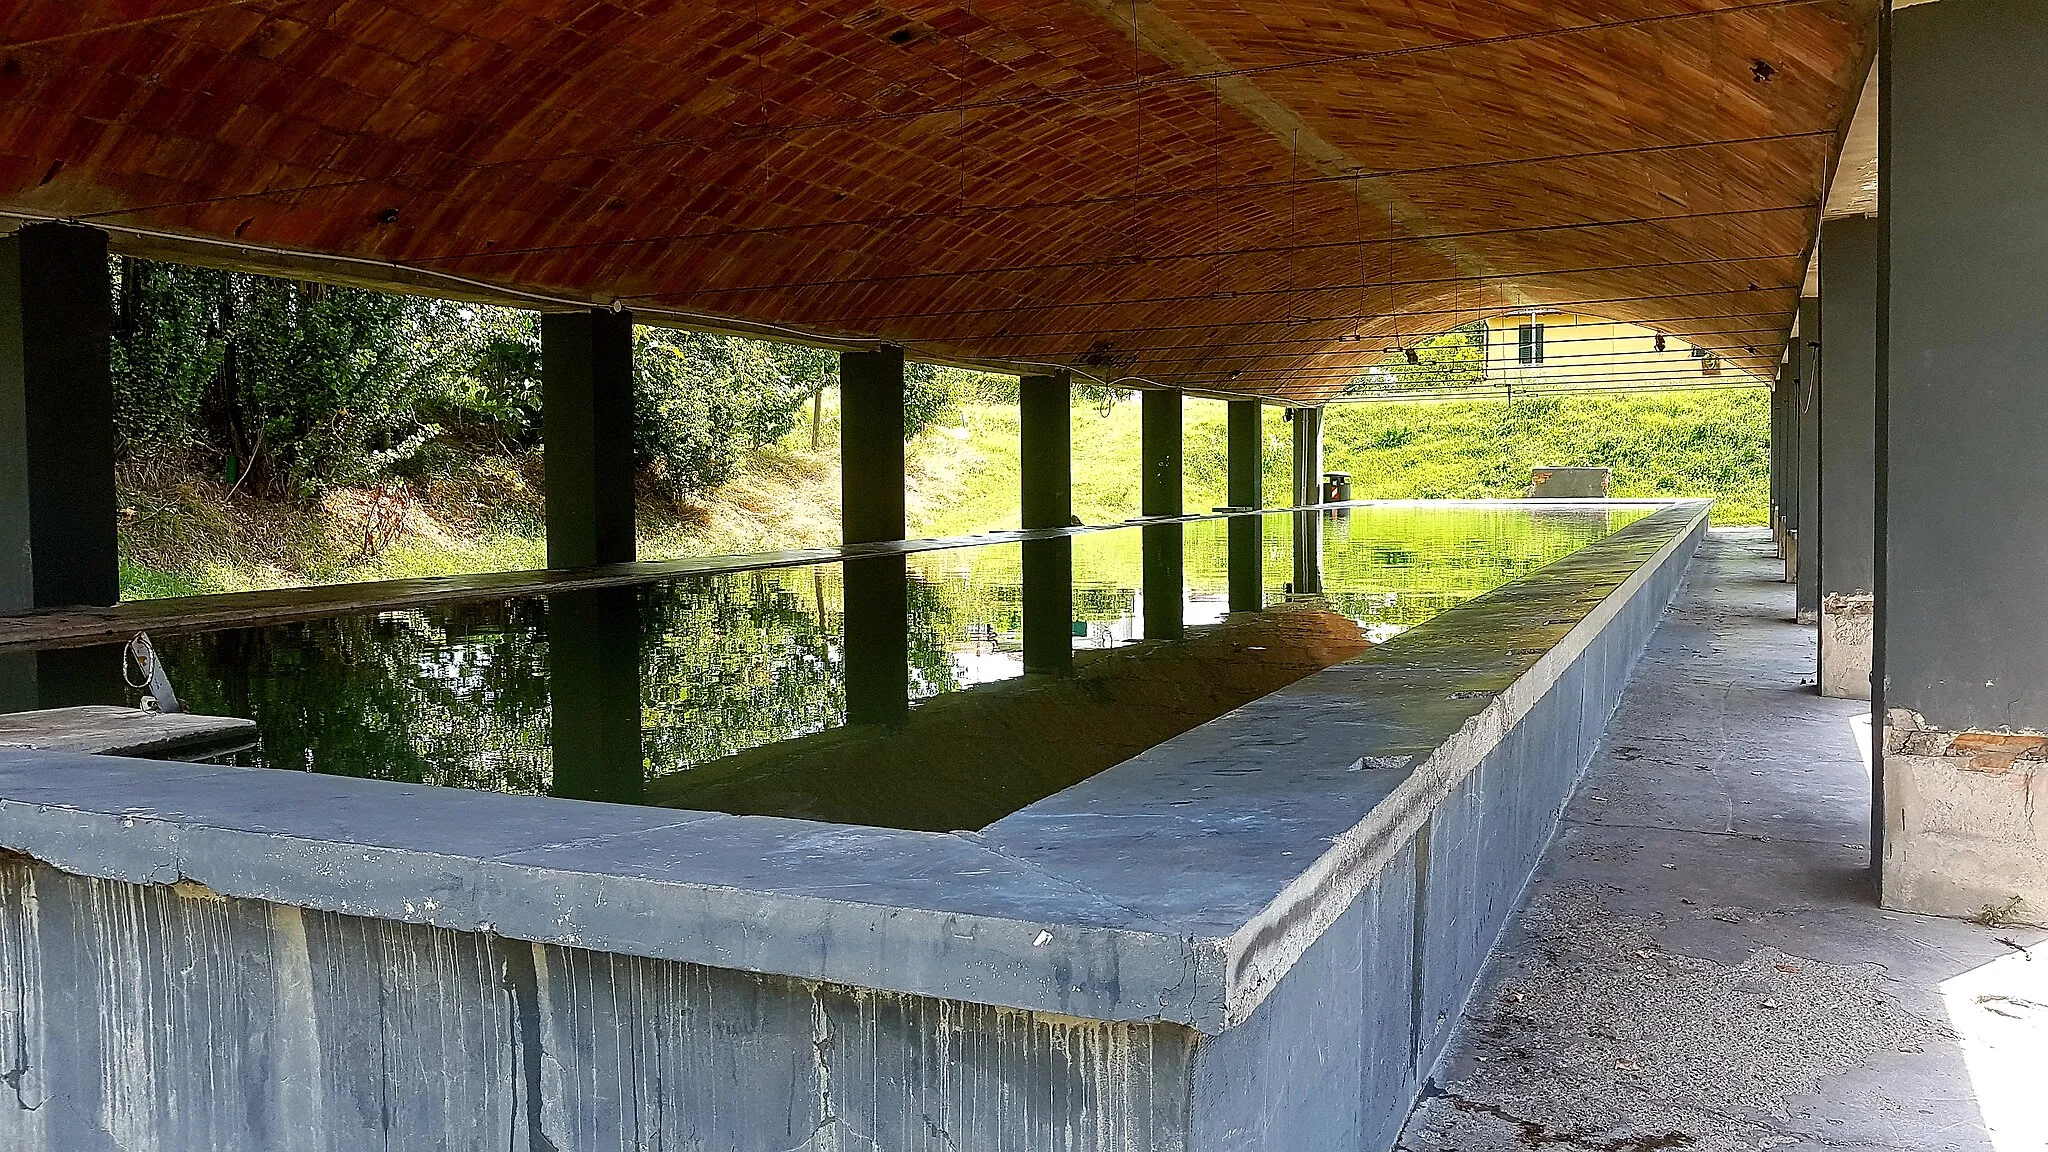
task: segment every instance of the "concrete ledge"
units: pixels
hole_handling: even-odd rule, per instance
[[[1818,620],[1819,630],[1817,682],[1821,695],[1833,698],[1870,700],[1873,652],[1874,598],[1867,594],[1829,594],[1823,598]]]

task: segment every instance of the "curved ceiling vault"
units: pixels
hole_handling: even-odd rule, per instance
[[[912,355],[1016,365],[1052,364],[1206,391],[1315,400],[1404,340],[1508,309],[1554,306],[1655,326],[1767,377],[1778,359],[1835,155],[1868,61],[1876,0],[380,0],[23,0],[0,16],[0,212],[101,222],[128,251],[490,297],[498,290],[908,345]]]

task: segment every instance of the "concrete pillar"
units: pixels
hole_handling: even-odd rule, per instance
[[[1292,499],[1296,506],[1320,504],[1323,466],[1322,457],[1322,410],[1318,408],[1296,408],[1288,410],[1292,445]],[[1299,595],[1320,593],[1320,573],[1322,522],[1319,513],[1294,514],[1292,547],[1293,569],[1292,592]]]
[[[1071,374],[1061,372],[1049,375],[1023,377],[1020,386],[1021,526],[1027,529],[1065,528],[1072,520],[1071,487]],[[1062,536],[1022,543],[1022,638],[1025,671],[1061,675],[1072,670],[1072,537]]]
[[[1882,900],[1890,908],[2048,923],[2048,579],[2048,453],[2041,448],[2048,415],[2042,365],[2048,364],[2048,152],[2040,128],[2048,119],[2048,7],[2036,0],[1953,0],[1889,11],[1883,50],[1878,338],[1876,714],[1882,721],[1874,808]]]
[[[904,400],[905,386],[903,349],[887,346],[869,351],[841,354],[841,448],[842,540],[847,544],[902,540],[906,535],[905,491]]]
[[[548,597],[547,624],[551,718],[552,795],[563,798],[629,803],[643,799],[644,765],[642,744],[641,639],[638,588],[620,587],[563,592]]]
[[[1180,392],[1161,389],[1141,392],[1141,513],[1148,517],[1174,517],[1183,514],[1183,401]],[[1183,635],[1184,548],[1182,523],[1148,524],[1142,529],[1144,610],[1144,635],[1149,639],[1176,639]]]
[[[112,304],[106,234],[96,229],[66,224],[31,224],[0,240],[0,613],[67,605],[112,605],[120,599],[114,463],[114,403],[110,367]]]
[[[1818,620],[1820,559],[1823,549],[1822,527],[1825,511],[1821,498],[1823,398],[1819,390],[1818,366],[1806,349],[1807,342],[1820,339],[1820,320],[1817,300],[1800,300],[1791,366],[1798,423],[1797,486],[1798,516],[1794,546],[1796,622],[1814,625]]]
[[[1288,410],[1292,437],[1293,481],[1293,503],[1297,506],[1320,503],[1323,468],[1322,452],[1323,448],[1322,408],[1295,408]]]
[[[1141,514],[1146,517],[1183,515],[1183,404],[1181,392],[1163,389],[1141,391]]]
[[[1232,508],[1251,509],[1263,507],[1263,412],[1260,400],[1229,401],[1227,412],[1227,502]],[[1263,515],[1235,516],[1228,521],[1228,563],[1229,603],[1230,611],[1255,611],[1263,609]]]
[[[1795,581],[1797,564],[1797,536],[1800,517],[1798,476],[1799,472],[1799,401],[1797,385],[1792,377],[1788,350],[1787,359],[1780,364],[1774,390],[1783,396],[1781,420],[1782,446],[1780,452],[1781,483],[1780,492],[1780,553],[1784,562],[1782,579],[1789,584]]]
[[[591,310],[542,315],[543,438],[546,481],[547,557],[551,569],[633,561],[636,557],[633,440],[633,320],[630,311]]]
[[[1823,696],[1869,700],[1873,624],[1876,388],[1877,280],[1881,232],[1875,217],[1828,221],[1822,226],[1820,281],[1820,330],[1826,335],[1818,354],[1820,396],[1826,417],[1821,430],[1822,502],[1819,578],[1818,686]],[[1802,345],[1812,359],[1810,342],[1802,338]]]
[[[894,555],[844,561],[844,670],[848,724],[897,724],[907,719],[909,709],[908,582],[906,557]]]
[[[1770,410],[1769,499],[1769,524],[1777,554],[1782,558],[1785,554],[1785,476],[1787,415],[1790,410],[1790,389],[1785,386],[1782,371],[1772,385]]]

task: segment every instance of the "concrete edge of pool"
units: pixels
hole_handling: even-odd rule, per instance
[[[187,883],[226,896],[609,952],[1109,1021],[1172,1021],[1213,1035],[1242,1022],[1495,746],[1620,614],[1658,585],[1653,622],[1676,579],[1654,579],[1688,555],[1709,514],[1706,502],[1676,503],[1530,576],[1452,610],[1357,660],[1322,671],[974,833],[938,834],[522,797],[269,770],[0,750],[0,846],[76,875],[139,884]]]

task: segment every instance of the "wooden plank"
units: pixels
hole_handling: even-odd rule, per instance
[[[180,713],[159,713],[136,708],[104,705],[90,705],[0,714],[0,746],[114,755],[147,755],[212,745],[230,745],[255,739],[257,725],[248,719]]]

